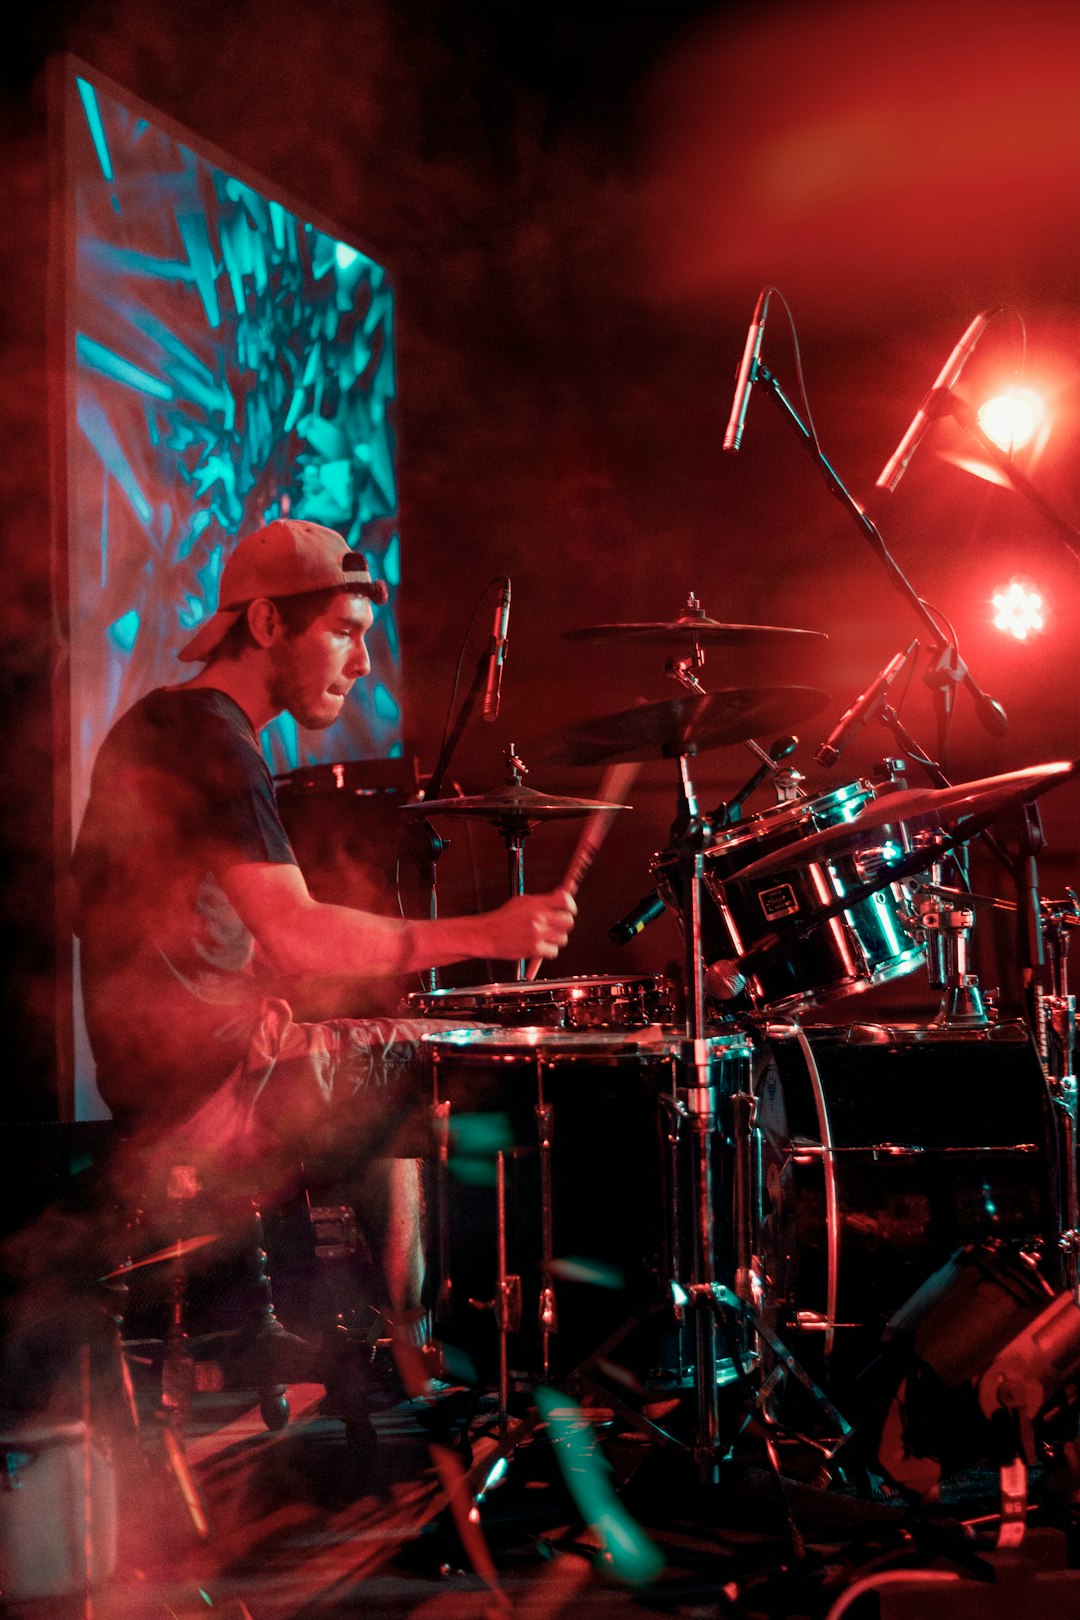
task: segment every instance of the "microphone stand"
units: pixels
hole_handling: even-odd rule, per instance
[[[864,510],[847,489],[771,371],[759,362],[755,379],[766,385],[823,474],[826,484],[854,521],[884,566],[893,585],[908,602],[931,638],[932,665],[926,677],[934,692],[938,758],[946,769],[947,745],[956,686],[962,683],[971,694],[983,723],[1002,734],[1008,723],[1003,710],[976,683],[954,644],[943,637],[941,627],[926,608],[912,585],[888,552],[880,532]]]

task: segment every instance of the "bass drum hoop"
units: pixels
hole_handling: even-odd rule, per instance
[[[826,1365],[843,1332],[871,1329],[876,1333],[921,1282],[947,1259],[958,1243],[1001,1237],[1026,1243],[1043,1240],[1050,1251],[1059,1220],[1054,1114],[1042,1067],[1025,1025],[1013,1021],[969,1031],[873,1025],[800,1027],[796,1021],[762,1024],[754,1065],[755,1110],[752,1239],[760,1305],[778,1332],[819,1334]],[[911,1286],[897,1298],[870,1299],[865,1270],[876,1248],[882,1268],[901,1276],[911,1261]],[[812,1300],[803,1268],[809,1256],[814,1279]],[[934,1077],[953,1074],[953,1093]],[[905,1205],[905,1181],[917,1189]],[[906,1077],[913,1085],[892,1094]]]

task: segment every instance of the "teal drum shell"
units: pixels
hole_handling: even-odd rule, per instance
[[[907,899],[901,884],[891,883],[817,927],[805,939],[796,937],[797,927],[896,860],[904,851],[904,829],[889,825],[864,832],[855,848],[830,860],[800,860],[799,843],[812,834],[850,822],[875,795],[871,783],[857,782],[823,795],[777,806],[719,832],[705,853],[702,940],[706,968],[717,966],[706,982],[717,1001],[739,1001],[753,1010],[778,1013],[804,1010],[914,973],[925,962],[925,948],[911,937],[900,918]],[[677,859],[667,854],[653,864],[664,901],[679,912],[682,886]],[[777,944],[753,973],[732,983],[729,964],[775,937]],[[791,866],[748,881],[740,873],[765,855],[790,847]]]

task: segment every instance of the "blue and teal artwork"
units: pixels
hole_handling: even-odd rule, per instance
[[[275,516],[290,514],[338,528],[391,589],[371,634],[372,676],[355,687],[339,721],[325,733],[304,732],[286,718],[265,729],[262,746],[275,773],[318,762],[397,755],[402,747],[400,660],[394,613],[400,566],[392,405],[395,396],[393,287],[385,269],[334,231],[275,198],[270,187],[240,177],[202,143],[89,74],[75,73],[71,84],[66,148],[69,264],[65,332],[75,418],[67,442],[73,825],[79,822],[96,748],[115,718],[146,690],[185,678],[175,652],[215,607],[222,563],[239,536]]]

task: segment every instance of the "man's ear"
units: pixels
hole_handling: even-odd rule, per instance
[[[267,647],[275,640],[281,625],[280,614],[274,602],[267,598],[258,598],[247,604],[246,615],[249,630],[257,646],[261,648]]]

